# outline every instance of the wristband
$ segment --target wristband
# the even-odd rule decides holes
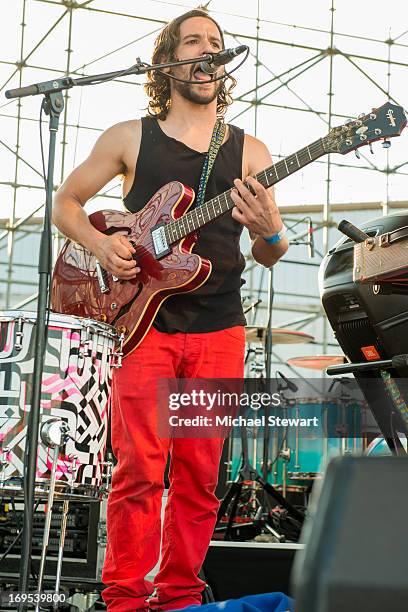
[[[273,235],[268,237],[263,237],[263,241],[264,240],[269,244],[275,244],[281,240],[286,233],[287,229],[285,225],[283,225],[281,230]]]

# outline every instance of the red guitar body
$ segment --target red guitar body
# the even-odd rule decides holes
[[[114,326],[119,333],[124,333],[123,353],[128,354],[138,346],[148,331],[161,304],[172,294],[190,292],[202,285],[211,274],[211,262],[191,252],[197,240],[197,234],[193,233],[171,246],[171,252],[159,259],[155,257],[150,230],[162,222],[166,224],[181,217],[192,206],[195,191],[179,182],[171,182],[161,188],[140,212],[134,214],[111,210],[98,211],[89,216],[92,225],[105,234],[121,233],[134,243],[136,250],[136,258],[141,271],[136,278],[129,281],[114,281],[111,274],[105,273],[107,292],[103,293],[98,279],[96,258],[82,246],[69,240],[64,244],[55,266],[52,284],[52,309],[57,312],[102,321]]]

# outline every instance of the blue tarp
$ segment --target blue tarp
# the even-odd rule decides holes
[[[277,592],[275,593],[257,594],[244,597],[237,599],[226,600],[226,601],[207,604],[200,606],[190,606],[183,609],[183,612],[192,611],[199,608],[199,612],[294,612],[294,601],[282,593]]]

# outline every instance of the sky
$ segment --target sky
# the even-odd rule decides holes
[[[236,101],[228,112],[227,119],[264,141],[277,161],[328,133],[328,110],[330,97],[334,115],[332,125],[339,125],[386,102],[388,92],[402,106],[407,106],[408,46],[408,19],[405,2],[398,0],[387,9],[366,0],[336,2],[333,13],[330,0],[272,2],[268,0],[241,1],[213,0],[207,4],[211,14],[224,28],[227,47],[244,43],[250,46],[249,59],[234,73],[238,80],[235,97],[242,96],[248,102]],[[117,70],[132,65],[137,57],[149,62],[154,39],[162,23],[198,4],[190,1],[166,2],[159,0],[93,0],[87,4],[89,10],[77,9],[72,14],[72,35],[69,43],[69,16],[60,2],[51,0],[26,0],[23,54],[27,66],[22,71],[22,84],[26,85],[60,76],[67,70],[72,76]],[[0,44],[0,174],[1,218],[24,216],[35,210],[43,201],[38,119],[42,97],[35,96],[22,99],[18,152],[22,159],[16,168],[17,119],[18,102],[5,100],[4,89],[18,86],[20,76],[14,63],[20,60],[23,0],[4,0],[1,4]],[[278,202],[299,207],[308,203],[351,202],[406,200],[408,188],[408,133],[407,129],[386,152],[377,142],[374,156],[365,148],[359,161],[353,153],[343,156],[331,154],[330,190],[327,195],[327,156],[277,185]],[[59,185],[77,163],[85,158],[102,130],[117,122],[143,116],[147,103],[143,90],[143,76],[134,76],[101,85],[70,90],[66,112],[67,126],[65,132],[62,123],[58,135],[55,184]],[[333,14],[335,33],[332,45],[339,51],[332,60],[332,86],[330,91],[330,58],[320,53],[330,45],[330,22]],[[88,204],[88,210],[120,206],[120,200],[100,196]],[[116,179],[106,187],[110,196],[120,197],[120,182]],[[256,107],[250,104],[257,83],[257,97],[268,105]],[[399,171],[387,174],[379,171],[406,163]],[[43,124],[45,146],[48,140],[48,125]],[[12,182],[21,184],[15,196]],[[396,41],[392,46],[384,42],[390,37]],[[259,66],[254,65],[258,45]]]

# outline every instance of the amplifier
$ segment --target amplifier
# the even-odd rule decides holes
[[[319,272],[319,286],[322,303],[330,324],[339,343],[345,354],[351,362],[361,362],[374,359],[389,359],[396,355],[408,352],[408,295],[391,295],[375,294],[371,285],[353,281],[353,272],[354,242],[343,236],[323,259]],[[373,385],[373,390],[365,383],[363,391],[379,426],[383,432],[390,430],[390,416],[395,410],[384,386],[383,394],[378,392],[379,385]],[[371,220],[358,226],[372,238],[408,225],[408,214],[398,213]],[[355,374],[359,382],[372,378],[381,379],[380,373]],[[399,415],[395,414],[394,427],[403,432],[407,430]],[[392,377],[398,377],[398,372],[391,371]]]
[[[106,499],[99,502],[70,502],[69,508],[62,569],[62,583],[89,584],[100,584],[106,545]],[[3,497],[0,507],[0,557],[15,538],[22,520],[23,502],[15,498],[14,506]],[[55,583],[59,537],[61,502],[57,502],[54,507],[49,546],[45,570],[45,579]],[[33,567],[38,571],[40,561],[43,531],[45,520],[44,504],[40,504],[34,516],[32,559]],[[20,547],[18,542],[7,555],[0,565],[0,580],[9,581],[18,580],[20,560]]]

